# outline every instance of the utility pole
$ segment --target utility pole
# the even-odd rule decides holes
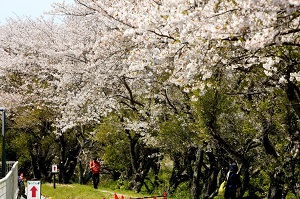
[[[6,152],[5,145],[6,145],[5,138],[5,108],[0,108],[0,111],[2,111],[2,177],[3,179],[6,175]]]

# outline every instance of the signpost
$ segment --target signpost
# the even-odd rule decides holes
[[[55,181],[55,174],[58,173],[57,166],[58,165],[54,164],[52,166],[53,179],[54,185],[53,183],[54,189],[56,188]]]
[[[58,165],[54,164],[52,166],[52,173],[57,173],[57,166]]]
[[[27,181],[27,199],[41,199],[41,185],[40,181]]]

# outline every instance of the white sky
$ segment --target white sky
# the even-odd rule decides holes
[[[49,11],[52,9],[51,4],[55,2],[61,2],[64,0],[0,0],[0,25],[5,23],[7,18],[12,18],[16,19],[17,17],[21,17],[21,18],[26,16],[31,18],[33,19],[43,15],[44,11]],[[72,1],[74,0],[65,0],[65,2],[69,4],[74,2]]]

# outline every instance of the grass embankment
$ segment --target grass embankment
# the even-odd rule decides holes
[[[94,189],[92,185],[69,184],[68,185],[60,184],[56,184],[56,188],[54,188],[53,184],[45,183],[47,184],[42,184],[41,191],[41,195],[45,196],[46,198],[47,199],[104,199],[102,198],[109,199],[114,199],[114,194],[116,193],[117,194],[119,199],[120,199],[123,195],[125,199],[142,197],[145,195],[137,194],[131,191],[117,190],[112,190],[100,187],[98,189]]]

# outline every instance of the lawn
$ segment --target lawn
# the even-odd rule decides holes
[[[42,184],[41,189],[41,195],[45,196],[46,198],[47,199],[105,199],[115,199],[114,193],[115,195],[116,193],[119,199],[139,198],[144,197],[143,195],[134,193],[135,192],[120,190],[110,190],[105,188],[99,187],[99,189],[94,189],[92,185],[69,184],[68,185],[60,184],[56,184],[56,188],[54,188],[53,184],[45,183],[47,184]]]

